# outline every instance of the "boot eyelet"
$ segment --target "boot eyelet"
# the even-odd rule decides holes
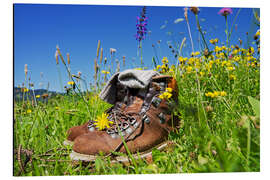
[[[166,117],[163,113],[160,113],[158,116],[160,120],[160,123],[163,124],[165,123]]]
[[[142,119],[145,123],[149,124],[150,122],[150,121],[149,117],[145,114]]]
[[[88,130],[91,132],[93,132],[95,129],[95,127],[91,126],[87,128],[89,129]]]
[[[135,118],[131,118],[129,121],[131,125],[134,125],[136,123],[136,119]]]
[[[122,129],[125,130],[128,128],[129,128],[129,124],[125,122],[124,122],[122,126]]]
[[[114,139],[118,138],[118,135],[116,133],[113,133],[109,135]]]
[[[106,132],[109,134],[114,134],[116,132],[112,129],[108,129]]]
[[[137,126],[138,128],[139,123],[137,121],[133,126],[136,128]]]
[[[126,129],[126,133],[128,134],[132,133],[132,129],[129,127],[130,128]]]
[[[159,98],[155,96],[152,100],[152,104],[155,105],[153,106],[157,108],[160,104],[162,100],[162,99]]]

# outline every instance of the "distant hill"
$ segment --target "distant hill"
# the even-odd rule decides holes
[[[36,89],[36,91],[35,89],[33,93],[33,90],[30,90],[26,93],[25,93],[24,97],[25,101],[28,97],[31,101],[33,98],[33,97],[38,95],[42,96],[44,94],[48,94],[48,97],[51,97],[62,93],[58,93],[54,91],[48,91],[45,89]],[[22,88],[16,87],[14,87],[14,99],[15,101],[19,101],[23,99],[23,93]]]

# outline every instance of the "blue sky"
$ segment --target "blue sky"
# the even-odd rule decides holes
[[[22,4],[14,4],[14,86],[24,83],[24,65],[28,64],[31,81],[35,84],[35,88],[46,88],[48,82],[50,83],[49,90],[60,91],[61,87],[59,81],[59,77],[54,57],[57,43],[63,55],[66,57],[66,53],[70,53],[71,61],[71,68],[73,75],[80,71],[87,82],[93,82],[94,61],[96,54],[97,43],[99,39],[104,50],[104,56],[110,60],[109,48],[116,48],[115,58],[122,62],[122,55],[126,56],[126,65],[125,69],[129,68],[138,67],[140,63],[140,59],[137,55],[137,50],[138,44],[135,38],[136,30],[136,17],[140,15],[143,6],[124,6],[66,5]],[[148,20],[148,28],[151,32],[143,42],[143,58],[145,65],[151,68],[152,57],[155,56],[152,46],[154,43],[157,49],[159,58],[166,56],[171,62],[175,61],[173,56],[168,47],[167,42],[173,39],[181,43],[183,38],[187,37],[187,45],[184,49],[184,54],[190,54],[190,43],[186,23],[185,21],[175,24],[174,21],[178,18],[183,18],[183,7],[155,7],[151,6],[146,9]],[[206,39],[219,38],[220,42],[225,42],[226,37],[224,32],[225,28],[225,18],[217,14],[220,8],[213,8],[201,7],[199,17],[202,28],[206,32]],[[231,40],[232,44],[237,43],[239,38],[246,42],[246,31],[253,35],[257,29],[252,22],[253,17],[251,8],[242,8],[239,16],[236,21],[237,29],[234,27]],[[195,46],[195,50],[199,50],[199,46],[197,42],[199,36],[195,22],[195,17],[189,10],[189,18],[193,39]],[[68,76],[62,64],[60,62],[62,82],[65,86],[68,81]],[[233,8],[233,14],[228,17],[229,25],[233,22],[235,16],[239,8]],[[165,24],[167,20],[166,28],[161,29],[161,26]],[[161,40],[160,49],[157,44],[158,40]],[[166,32],[172,32],[171,36]],[[39,75],[43,72],[43,78]],[[43,82],[43,86],[38,85]]]

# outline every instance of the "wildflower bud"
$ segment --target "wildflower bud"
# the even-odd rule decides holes
[[[209,54],[209,53],[208,49],[205,49],[204,52],[204,56],[208,56]]]
[[[209,105],[207,106],[206,107],[206,112],[208,112],[213,111],[213,107]]]
[[[212,150],[212,154],[215,156],[217,154],[216,150]]]
[[[79,70],[78,73],[78,77],[81,77],[82,74]]]
[[[242,41],[239,37],[239,41],[240,45],[242,45]]]
[[[171,44],[170,46],[169,44],[169,48],[172,48]]]
[[[102,64],[103,54],[103,48],[101,48],[100,63],[101,64]]]
[[[116,51],[116,49],[112,48],[110,48],[110,53],[111,55],[115,53]]]
[[[70,55],[71,54],[67,53],[67,62],[69,66],[70,64]]]
[[[25,64],[24,71],[25,72],[25,76],[27,76],[28,72],[28,66],[29,65]]]
[[[192,12],[196,15],[199,13],[199,8],[197,7],[191,7],[190,10]]]
[[[123,56],[123,66],[125,66],[125,58],[127,57]]]
[[[59,57],[57,49],[55,53],[56,64],[59,64]]]
[[[186,20],[187,22],[188,20],[188,15],[187,17],[188,9],[189,8],[184,8],[184,16]]]
[[[98,40],[97,53],[97,60],[99,56],[100,46],[100,40]]]

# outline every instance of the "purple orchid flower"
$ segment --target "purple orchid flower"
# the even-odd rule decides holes
[[[145,16],[146,12],[146,7],[143,8],[143,9],[140,17],[137,17],[136,26],[137,32],[135,36],[137,41],[138,39],[139,43],[141,40],[144,40],[147,33],[147,29],[146,27],[148,22],[148,18]]]

